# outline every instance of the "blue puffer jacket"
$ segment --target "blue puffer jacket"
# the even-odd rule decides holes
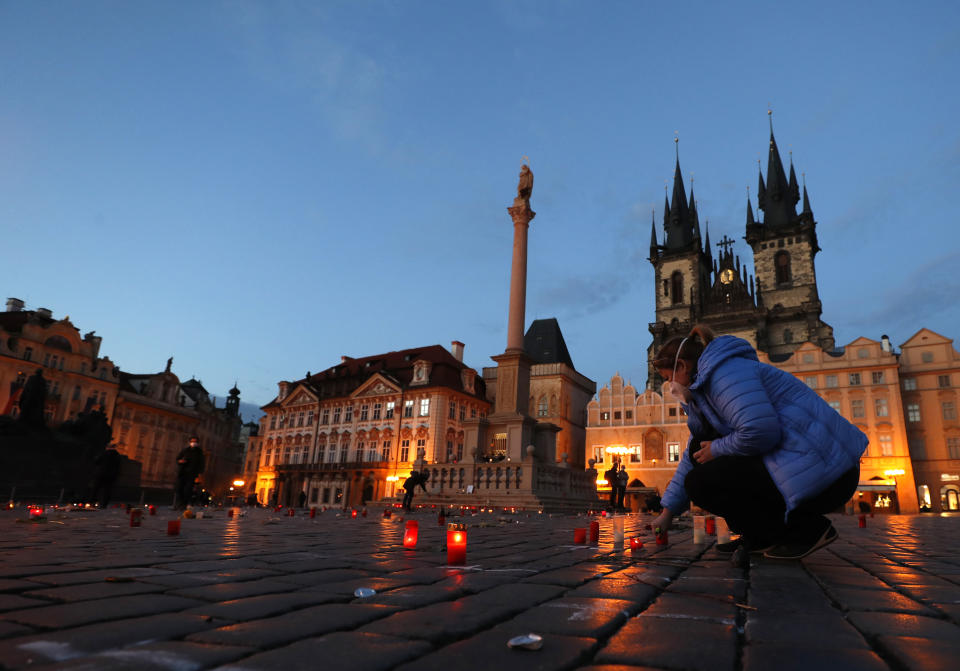
[[[794,376],[769,365],[760,363],[753,348],[744,340],[731,336],[720,336],[709,343],[699,359],[696,377],[690,386],[691,400],[682,406],[687,413],[691,437],[708,433],[711,426],[721,437],[712,442],[711,451],[714,456],[762,456],[765,466],[785,500],[788,514],[801,501],[817,494],[858,463],[868,443],[867,437]],[[662,504],[675,514],[683,512],[690,504],[684,489],[685,477],[692,467],[690,443],[662,499]]]

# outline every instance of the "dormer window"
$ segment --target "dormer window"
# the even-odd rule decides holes
[[[425,384],[429,382],[430,374],[432,366],[429,361],[421,360],[417,360],[414,364],[413,377],[412,384]]]

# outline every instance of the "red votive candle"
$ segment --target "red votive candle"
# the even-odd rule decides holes
[[[418,538],[418,522],[415,520],[408,520],[405,525],[405,529],[403,539],[403,544],[405,548],[412,549],[416,547]]]
[[[464,525],[450,524],[447,531],[447,557],[448,565],[464,565],[466,561],[467,535],[466,529]]]
[[[169,520],[167,527],[167,536],[175,536],[180,534],[181,523],[180,520]]]
[[[310,510],[310,518],[312,519],[316,517],[317,509],[314,507],[313,506]]]
[[[654,531],[656,538],[656,545],[668,545],[668,533],[667,529],[657,527]]]
[[[142,510],[136,508],[131,510],[130,515],[130,527],[140,527],[142,522]]]
[[[600,526],[598,521],[591,521],[589,528],[589,543],[598,543],[599,537]]]
[[[862,514],[860,514],[858,520],[858,524],[859,528],[866,528],[866,516]]]
[[[708,535],[716,535],[716,520],[714,516],[707,516],[705,520],[705,533]]]
[[[390,519],[392,515],[392,511],[389,509],[384,509],[383,512],[383,518]]]
[[[44,511],[43,507],[39,506],[30,506],[28,510],[29,518],[32,519],[38,519],[42,517]]]
[[[149,511],[149,515],[154,516],[156,515],[156,509],[155,505],[150,505],[148,509]]]
[[[287,512],[287,516],[290,517],[294,517],[295,515],[295,511],[293,508],[289,508]]]
[[[574,529],[574,544],[585,544],[587,536],[587,529],[582,528]]]
[[[356,509],[352,509],[351,514],[351,518],[357,518],[358,513]]]
[[[630,548],[633,552],[633,550],[638,550],[643,548],[643,543],[640,538],[634,537],[630,539]]]

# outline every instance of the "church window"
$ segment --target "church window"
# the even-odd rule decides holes
[[[600,420],[602,421],[606,421],[610,419],[610,413],[608,412],[601,412],[600,415]]]
[[[784,343],[788,344],[793,342],[793,332],[789,329],[785,329],[783,333],[783,339]]]
[[[791,269],[791,262],[789,253],[784,251],[776,253],[775,260],[775,264],[776,284],[783,284],[791,282],[792,278]]]
[[[540,397],[537,408],[537,415],[541,417],[546,417],[548,414],[548,403],[545,395]]]
[[[664,296],[669,296],[670,291],[669,293],[670,284],[668,280],[663,280],[663,292]]]
[[[675,271],[671,277],[671,301],[674,305],[683,303],[684,298],[683,287],[683,274],[679,271]]]

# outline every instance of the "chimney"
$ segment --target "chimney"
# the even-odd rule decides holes
[[[278,400],[283,400],[287,396],[289,389],[289,382],[285,381],[280,381],[282,382],[278,382]]]
[[[881,335],[881,347],[883,352],[891,353],[892,351],[891,343],[889,337],[886,335]]]
[[[45,318],[52,319],[52,311],[46,308],[40,307],[36,309],[37,314],[38,314]]]
[[[459,341],[452,341],[451,346],[451,352],[456,360],[462,363],[465,344]]]
[[[23,310],[24,306],[24,302],[17,298],[11,297],[7,299],[6,306],[6,312],[18,312]]]

